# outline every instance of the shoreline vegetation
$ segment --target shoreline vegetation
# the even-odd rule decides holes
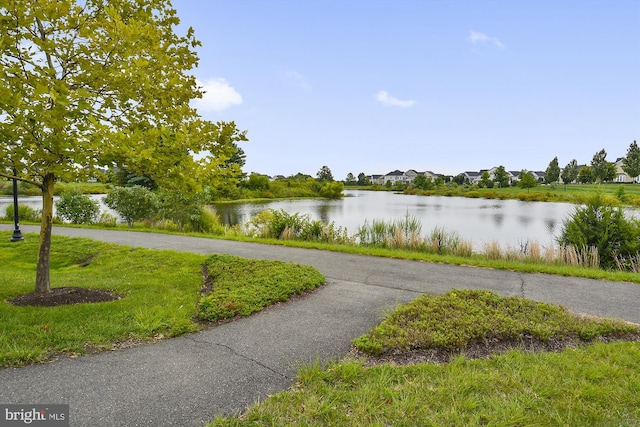
[[[187,233],[199,236],[303,247],[363,254],[522,271],[595,278],[640,283],[640,259],[638,255],[628,257],[621,263],[613,261],[614,269],[601,269],[598,251],[593,245],[542,245],[535,241],[520,242],[516,245],[501,246],[498,242],[485,243],[480,251],[474,251],[471,242],[454,232],[439,227],[424,234],[419,220],[409,215],[390,222],[375,220],[362,224],[355,232],[296,213],[268,210],[259,213],[243,226],[225,226],[212,208],[205,207],[189,212],[189,218],[161,217],[155,212],[143,213],[138,219],[128,218],[129,226],[118,224],[113,216],[105,214],[82,226],[150,231],[169,233]],[[535,201],[557,201],[564,194],[578,206],[597,195],[602,205],[619,207],[637,204],[640,199],[640,185],[626,184],[609,184],[599,185],[579,184],[563,186],[550,186],[544,191],[536,190],[526,194],[516,187],[489,189],[478,189],[473,186],[457,186],[455,194],[443,190],[421,191],[420,195],[442,195],[452,197],[475,197],[518,198],[525,195]],[[20,215],[22,224],[39,222],[38,212],[21,205]],[[88,188],[104,190],[106,185],[97,183],[66,187],[59,185],[62,189],[89,193]],[[345,188],[389,191],[397,190],[375,185],[366,187],[354,186]],[[12,209],[7,209],[4,220],[13,221]],[[60,219],[56,218],[57,225],[76,226]],[[184,200],[171,201],[185,207]],[[252,202],[259,199],[245,199]],[[297,181],[302,186],[305,181]]]
[[[475,185],[458,186],[456,184],[449,186],[440,186],[430,190],[423,190],[414,188],[402,190],[403,194],[426,196],[458,197],[529,201],[544,202],[565,202],[577,204],[585,203],[594,193],[599,192],[605,197],[607,203],[614,205],[624,205],[636,208],[640,207],[640,185],[634,184],[578,184],[558,185],[554,184],[535,187],[527,191],[515,186],[500,188],[482,188]]]
[[[387,187],[382,185],[344,185],[342,190],[387,191],[411,195],[478,198],[546,202],[564,202],[578,204],[583,203],[596,192],[600,192],[610,204],[640,208],[640,184],[624,183],[582,184],[556,184],[540,185],[527,190],[514,186],[499,188],[487,188],[476,185],[449,183],[435,186],[431,189],[409,188],[403,185]],[[322,186],[315,180],[285,179],[261,183],[259,188],[244,187],[231,191],[220,192],[210,195],[215,198],[208,201],[211,203],[235,203],[323,197],[320,193]],[[56,185],[55,196],[68,191],[75,191],[85,194],[107,194],[118,185],[107,183],[60,183]],[[42,191],[31,185],[18,182],[18,196],[40,196]],[[0,196],[9,196],[13,194],[11,181],[0,182]],[[335,180],[336,185],[341,183]]]

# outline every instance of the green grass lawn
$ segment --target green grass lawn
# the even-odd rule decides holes
[[[296,382],[290,391],[279,393],[252,407],[241,417],[217,418],[212,425],[397,426],[549,425],[554,426],[640,425],[640,347],[638,326],[619,322],[573,316],[562,308],[517,298],[503,298],[489,292],[457,290],[440,297],[423,296],[389,314],[379,326],[353,341],[354,355],[327,365],[316,364],[301,368]],[[123,295],[122,299],[113,302],[53,307],[19,307],[8,304],[7,300],[34,290],[37,237],[29,234],[23,242],[9,243],[11,232],[0,232],[0,368],[44,361],[60,355],[72,355],[115,348],[125,342],[138,342],[179,335],[200,329],[199,316],[212,320],[251,314],[265,306],[320,286],[325,280],[315,269],[281,262],[248,260],[224,255],[209,256],[125,247],[83,239],[53,236],[51,274],[53,287],[74,286],[104,289]],[[544,343],[569,344],[562,352],[530,352],[515,348],[491,358],[475,359],[464,355],[471,344],[521,341],[522,337]],[[428,349],[451,353],[449,363],[421,363],[405,366],[378,362]],[[210,285],[206,297],[199,296],[203,284]],[[203,265],[206,269],[208,281],[203,281]],[[636,341],[603,342],[628,338]]]
[[[119,301],[51,307],[13,306],[7,300],[33,291],[35,286],[35,269],[38,238],[34,235],[28,235],[24,242],[9,242],[10,232],[0,232],[0,367],[15,366],[44,361],[58,354],[76,354],[109,349],[127,342],[145,341],[192,332],[200,328],[198,312],[202,282],[202,264],[208,265],[213,289],[203,300],[214,299],[206,304],[214,310],[218,305],[227,308],[230,302],[245,309],[241,312],[218,309],[222,314],[212,320],[239,315],[247,315],[275,302],[285,300],[291,295],[312,289],[324,283],[324,277],[313,268],[280,262],[248,260],[225,255],[205,256],[196,254],[125,247],[83,239],[54,236],[51,252],[51,287],[79,287],[104,289],[124,296]],[[253,294],[268,295],[272,290],[274,273],[278,278],[278,291],[273,298],[253,299]],[[227,269],[223,284],[217,277],[216,267]],[[245,283],[251,283],[253,287],[248,291]],[[220,293],[225,297],[215,299]]]
[[[289,391],[279,393],[251,407],[241,417],[217,418],[210,426],[480,426],[634,426],[640,424],[640,342],[617,341],[605,345],[598,337],[638,337],[638,326],[618,322],[574,317],[562,308],[517,298],[502,298],[488,292],[468,291],[453,291],[441,297],[422,297],[396,310],[368,334],[355,340],[354,345],[371,353],[403,354],[421,349],[457,350],[449,363],[421,363],[401,367],[387,363],[368,366],[366,359],[350,357],[323,367],[318,363],[301,369],[296,382]],[[573,345],[560,352],[527,352],[516,348],[490,358],[474,359],[463,356],[468,343],[491,339],[514,340],[527,334],[543,342],[573,338]]]

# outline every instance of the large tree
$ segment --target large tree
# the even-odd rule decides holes
[[[354,177],[353,173],[349,172],[346,177],[345,182],[346,185],[356,185],[357,183],[355,176]]]
[[[330,182],[334,181],[334,179],[331,171],[329,167],[325,165],[321,167],[317,173],[317,179],[320,181],[326,182],[324,181]]]
[[[491,179],[490,175],[489,175],[488,171],[484,171],[481,176],[481,180],[480,181],[479,186],[485,188],[492,188],[494,183]]]
[[[518,185],[520,188],[527,189],[528,194],[531,188],[533,188],[538,185],[538,182],[534,176],[529,172],[524,170],[520,172]]]
[[[358,174],[358,178],[357,183],[359,186],[370,185],[370,179],[362,172]]]
[[[100,167],[116,166],[141,176],[147,176],[159,183],[171,182],[184,188],[197,188],[201,181],[209,182],[215,179],[217,171],[234,152],[233,142],[246,139],[233,123],[212,123],[202,120],[190,105],[190,100],[203,96],[190,72],[199,62],[194,48],[199,45],[191,28],[181,37],[173,29],[180,22],[168,0],[4,0],[0,7],[0,176],[12,177],[15,169],[19,180],[33,184],[41,189],[43,204],[35,289],[38,294],[50,292],[49,274],[53,197],[56,182],[82,179]],[[193,153],[204,153],[197,161]]]
[[[574,181],[577,179],[579,172],[577,161],[573,159],[566,165],[562,172],[561,177],[566,189],[566,184]]]
[[[506,170],[504,166],[500,165],[494,172],[494,182],[497,183],[499,188],[507,187],[509,184],[509,175]]]
[[[579,182],[585,184],[592,183],[594,182],[594,178],[592,172],[591,167],[584,165],[580,170],[577,178]]]
[[[637,144],[635,140],[630,144],[626,156],[622,161],[623,163],[622,168],[629,176],[633,178],[637,178],[640,174],[640,149]]]
[[[605,182],[608,173],[608,163],[606,159],[607,154],[604,148],[593,156],[591,163],[591,173],[594,179],[599,183]]]
[[[558,181],[560,174],[559,162],[557,157],[554,157],[548,166],[545,172],[545,178],[544,176],[545,183],[550,184]]]

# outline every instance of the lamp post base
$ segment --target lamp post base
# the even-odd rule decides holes
[[[15,242],[24,240],[24,239],[19,229],[15,229],[13,233],[12,237],[10,240],[11,242]]]

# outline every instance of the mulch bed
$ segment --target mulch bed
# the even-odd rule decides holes
[[[34,306],[51,307],[56,306],[86,303],[107,302],[122,299],[121,295],[114,294],[106,290],[94,289],[89,289],[77,287],[62,287],[58,288],[52,288],[50,292],[45,294],[31,293],[19,296],[7,301],[14,306]]]

